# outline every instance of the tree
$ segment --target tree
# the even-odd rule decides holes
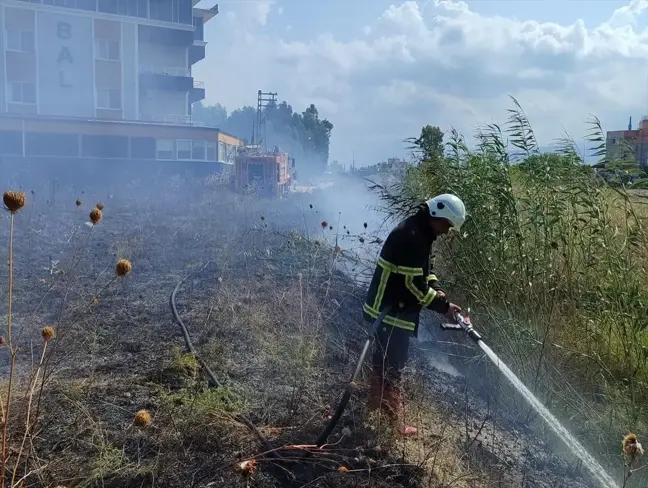
[[[318,111],[315,105],[311,103],[302,114],[293,111],[292,107],[285,101],[277,104],[272,104],[265,109],[266,129],[263,134],[255,134],[255,138],[267,138],[261,142],[271,149],[276,145],[283,151],[288,152],[296,161],[300,168],[300,174],[307,176],[314,176],[322,173],[327,165],[329,154],[330,139],[333,128],[333,124],[326,119],[320,119]],[[219,104],[212,106],[203,106],[201,102],[194,104],[193,111],[195,119],[245,140],[250,141],[257,117],[257,112],[255,108],[248,106],[237,109],[228,115],[226,109]]]
[[[430,160],[437,156],[442,156],[444,152],[443,133],[438,126],[425,125],[422,129],[419,138],[412,138],[409,140],[422,154],[422,160]]]

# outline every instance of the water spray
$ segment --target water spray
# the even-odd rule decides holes
[[[460,313],[455,313],[455,324],[442,323],[441,328],[445,330],[458,330],[462,331],[477,344],[502,373],[554,432],[577,457],[581,460],[592,476],[602,488],[618,488],[619,486],[599,463],[589,454],[585,448],[520,380],[489,346],[485,344],[482,337],[473,327],[469,317],[470,309],[468,309],[468,313],[465,317]]]

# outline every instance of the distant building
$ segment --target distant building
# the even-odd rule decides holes
[[[192,65],[205,58],[204,24],[218,14],[218,4],[209,9],[194,8],[199,0],[0,0],[0,24],[4,32],[0,39],[0,155],[5,163],[16,158],[71,158],[102,160],[143,160],[233,163],[235,148],[241,141],[218,130],[194,124],[191,113],[191,104],[205,98],[204,83],[193,78]]]
[[[629,156],[634,156],[634,160],[640,167],[644,168],[648,167],[648,117],[644,117],[637,129],[632,129],[632,122],[629,123],[628,130],[616,131],[608,131],[606,135],[606,140],[607,156],[609,160],[627,160]]]

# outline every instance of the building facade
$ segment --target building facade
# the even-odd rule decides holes
[[[191,0],[0,0],[0,16],[3,27],[1,43],[3,54],[0,106],[6,113],[158,122],[187,123],[191,122],[191,104],[205,97],[204,85],[192,77],[192,66],[205,57],[203,24],[217,13],[217,8],[210,10],[193,8]]]
[[[628,161],[629,157],[634,157],[634,161],[642,168],[648,168],[648,117],[644,117],[636,129],[632,129],[631,122],[627,130],[619,131],[608,131],[606,135],[606,141],[607,155],[608,159],[624,162]]]
[[[192,77],[192,66],[205,58],[204,24],[219,13],[217,4],[209,9],[194,8],[199,0],[0,0],[0,24],[4,32],[0,39],[0,50],[3,54],[0,73],[0,156],[35,158],[151,159],[164,161],[229,162],[229,153],[240,141],[213,128],[201,127],[192,120],[191,104],[205,98],[204,84]]]

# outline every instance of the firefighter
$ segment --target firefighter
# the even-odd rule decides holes
[[[435,275],[431,273],[430,260],[431,246],[438,236],[446,234],[452,229],[459,230],[466,219],[465,205],[457,196],[450,194],[441,194],[420,205],[417,212],[403,221],[392,231],[384,242],[363,309],[364,318],[373,322],[385,307],[390,307],[376,335],[370,389],[369,408],[373,410],[381,407],[402,435],[416,435],[417,428],[405,424],[403,418],[402,371],[408,359],[409,338],[418,334],[419,314],[423,308],[430,309],[446,316],[452,323],[456,323],[455,313],[461,311],[461,307],[449,302]]]

